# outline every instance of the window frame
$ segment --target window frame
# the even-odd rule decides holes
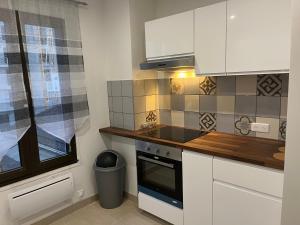
[[[17,182],[57,169],[74,164],[78,162],[76,140],[76,136],[73,137],[69,146],[69,153],[65,156],[54,158],[44,161],[40,161],[37,134],[37,129],[34,118],[34,111],[32,98],[31,93],[30,83],[28,69],[26,61],[26,53],[24,49],[23,42],[22,30],[20,18],[19,11],[13,11],[15,15],[19,41],[20,53],[22,61],[23,75],[25,88],[27,96],[29,111],[31,119],[31,126],[26,133],[22,138],[18,144],[19,148],[20,160],[21,164],[20,168],[14,170],[1,172],[0,175],[0,187],[1,187]],[[49,17],[54,19],[56,23],[59,21],[62,28],[64,27],[64,20],[59,18]],[[36,16],[42,17],[44,16],[37,15]],[[64,32],[63,28],[60,32]]]

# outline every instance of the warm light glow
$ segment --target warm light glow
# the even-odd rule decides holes
[[[178,70],[180,71],[176,71],[172,77],[175,78],[185,78],[196,77],[195,71],[193,70]]]
[[[233,20],[237,17],[235,15],[231,15],[230,18],[232,20]]]

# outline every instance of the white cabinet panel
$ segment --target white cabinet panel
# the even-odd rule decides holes
[[[200,8],[195,10],[195,49],[196,71],[197,74],[224,74],[226,71],[225,65],[226,49],[226,2],[223,2],[215,4],[209,6]]]
[[[282,203],[280,199],[275,198],[260,194],[240,188],[217,182],[214,182],[213,187],[213,225],[280,225],[281,221],[281,208]]]
[[[279,170],[271,169],[246,163],[239,162],[220,158],[214,158],[213,163],[213,176],[215,180],[221,181],[263,193],[277,197],[282,198],[283,190],[284,175],[283,171]]]
[[[288,70],[290,66],[290,0],[228,0],[227,7],[227,64],[227,73],[238,72],[272,71],[275,70]]]
[[[175,225],[183,225],[183,210],[166,203],[140,192],[138,194],[138,202],[139,208],[148,212],[166,221]]]
[[[201,154],[188,151],[183,151],[183,192],[184,214],[184,225],[212,225],[212,184],[213,180],[212,175],[212,163],[213,157],[206,155]]]
[[[146,55],[147,59],[170,56],[175,55],[186,54],[190,54],[194,52],[194,11],[189,11],[182,13],[178,14],[151,21],[145,23],[146,47]]]

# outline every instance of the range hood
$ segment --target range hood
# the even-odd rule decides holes
[[[180,57],[168,58],[156,60],[149,60],[145,62],[140,64],[140,69],[143,70],[152,70],[167,71],[171,71],[181,69],[193,69],[195,65],[195,57],[193,56],[182,56]]]

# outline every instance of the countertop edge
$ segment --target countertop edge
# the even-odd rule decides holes
[[[279,170],[284,170],[284,161],[278,161],[274,162],[274,159],[270,158],[266,158],[263,160],[259,160],[249,155],[246,157],[242,154],[238,154],[233,152],[229,153],[224,152],[220,152],[199,148],[190,146],[185,143],[177,143],[165,140],[147,137],[142,135],[143,130],[136,131],[132,131],[119,128],[106,127],[99,129],[99,133],[109,134],[122,137],[139,140],[153,142],[158,144],[167,145],[172,147],[181,148],[187,150],[204,154],[233,160],[251,164]]]

